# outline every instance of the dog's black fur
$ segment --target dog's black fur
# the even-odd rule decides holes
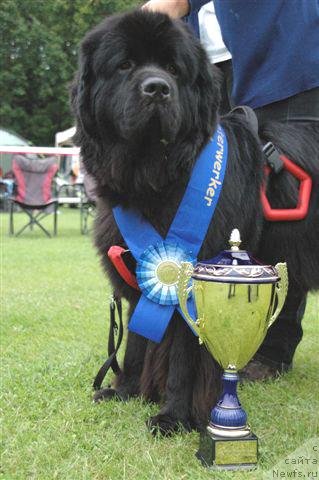
[[[219,99],[218,78],[199,43],[181,21],[172,21],[165,15],[139,11],[108,18],[85,37],[81,47],[79,70],[72,92],[73,107],[77,121],[76,139],[80,147],[86,169],[96,180],[98,197],[98,214],[95,226],[95,242],[104,267],[118,296],[127,298],[132,312],[139,298],[139,293],[127,285],[118,275],[106,254],[111,245],[126,245],[114,221],[111,208],[116,204],[138,208],[164,238],[174,216],[198,154],[216,128],[217,120],[221,122],[227,134],[229,145],[229,158],[225,181],[216,212],[200,252],[199,259],[210,258],[226,247],[231,230],[238,227],[243,238],[242,247],[260,255],[262,260],[273,263],[283,260],[288,261],[290,280],[305,292],[319,286],[318,240],[319,236],[318,188],[319,167],[318,154],[319,128],[314,126],[298,128],[286,125],[267,125],[259,134],[265,142],[271,140],[282,151],[313,175],[315,184],[309,216],[304,221],[270,224],[264,222],[259,199],[264,161],[259,139],[240,115],[231,114],[219,120],[217,114]],[[117,378],[114,388],[102,390],[96,398],[110,398],[117,394],[122,400],[138,394],[151,400],[164,402],[158,415],[150,419],[150,426],[169,434],[181,424],[187,429],[205,424],[219,388],[219,368],[179,316],[175,314],[162,342],[158,345],[129,332],[122,374]],[[285,173],[280,173],[268,188],[273,206],[288,207],[295,205],[298,185]],[[160,78],[169,88],[170,96],[146,96],[142,86],[152,77]]]

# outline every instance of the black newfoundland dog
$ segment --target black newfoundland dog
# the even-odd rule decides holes
[[[217,74],[211,66],[201,45],[181,21],[172,21],[166,15],[134,10],[127,14],[109,17],[87,35],[81,45],[79,70],[72,92],[73,107],[77,121],[76,141],[80,147],[86,170],[96,180],[98,199],[98,214],[95,226],[95,243],[117,296],[127,298],[132,312],[141,295],[124,282],[107,257],[107,251],[113,245],[126,246],[112,215],[112,207],[118,204],[138,209],[164,238],[179,204],[198,154],[214,132],[219,120],[227,135],[230,150],[224,185],[215,214],[200,252],[199,259],[208,259],[227,246],[231,230],[236,226],[241,231],[243,248],[255,253],[265,262],[273,263],[284,260],[288,262],[290,285],[304,292],[319,287],[318,143],[319,135],[318,126],[296,128],[288,125],[265,125],[260,129],[258,137],[243,116],[234,113],[219,119],[217,111],[220,99]],[[114,386],[97,392],[96,400],[116,397],[123,399],[138,395],[150,400],[163,402],[159,413],[148,421],[151,428],[168,435],[181,425],[188,429],[205,425],[211,408],[219,392],[219,368],[179,315],[175,312],[161,344],[156,344],[129,332],[122,374],[117,376]],[[271,141],[299,165],[312,174],[314,182],[310,212],[305,221],[270,223],[264,221],[260,200],[264,161],[261,144]],[[288,173],[282,172],[271,180],[267,191],[274,207],[292,208],[297,202],[298,184]]]

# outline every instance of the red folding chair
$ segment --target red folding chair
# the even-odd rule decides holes
[[[15,206],[18,205],[22,211],[26,213],[29,221],[16,234],[17,237],[30,226],[31,231],[36,224],[48,237],[52,237],[49,232],[40,222],[49,214],[53,213],[54,227],[53,225],[54,236],[57,232],[57,213],[58,203],[57,199],[52,197],[52,181],[58,169],[58,166],[54,157],[39,160],[30,158],[23,156],[18,156],[13,159],[12,169],[14,174],[16,187],[16,193],[15,197],[10,198],[10,224],[9,231],[12,236],[14,233],[14,222]]]

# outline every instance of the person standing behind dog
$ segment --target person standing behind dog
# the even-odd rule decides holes
[[[232,56],[233,70],[233,85],[231,95],[233,106],[247,105],[254,109],[260,123],[267,121],[298,122],[299,126],[319,121],[319,0],[214,0],[215,9],[224,41]],[[284,308],[273,326],[269,329],[266,339],[254,359],[246,368],[247,376],[252,379],[260,379],[274,376],[291,368],[295,351],[302,337],[301,321],[304,314],[306,302],[306,294],[295,285],[290,287]],[[168,14],[173,18],[187,17],[198,35],[198,11],[208,0],[149,0],[143,8]]]
[[[233,77],[232,100],[234,106],[247,105],[254,109],[261,120],[268,119],[271,111],[271,118],[280,121],[319,121],[319,35],[319,0],[214,0],[215,9],[224,42],[233,57]],[[142,8],[165,13],[174,18],[187,17],[199,36],[198,15],[200,8],[210,2],[206,0],[149,0]],[[280,103],[285,99],[285,104]]]

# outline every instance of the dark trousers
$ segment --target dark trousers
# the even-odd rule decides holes
[[[302,291],[297,285],[290,283],[285,304],[277,319],[269,329],[265,339],[263,343],[256,354],[256,358],[263,362],[275,367],[280,371],[288,370],[291,366],[296,349],[303,336],[303,332],[301,322],[305,311],[306,303],[306,293]],[[266,105],[255,110],[258,120],[260,124],[269,121],[304,123],[319,121],[319,87],[303,92],[278,102]],[[223,73],[224,79],[222,86],[222,97],[221,114],[227,113],[227,105],[231,108],[235,106],[231,100],[231,89],[232,81],[231,60],[217,65]]]
[[[297,347],[302,338],[303,332],[301,322],[305,311],[306,303],[306,292],[300,291],[300,287],[294,284],[290,283],[287,298],[284,307],[277,319],[269,330],[265,339],[257,354],[257,358],[266,363],[272,364],[281,371],[287,370],[291,365]],[[287,99],[264,106],[255,110],[259,123],[263,123],[267,121],[293,122],[300,125],[310,122],[319,121],[319,88],[315,88],[290,97]]]
[[[315,88],[298,94],[281,101],[277,102],[255,109],[256,114],[260,123],[264,123],[266,121],[293,122],[310,122],[319,121],[319,87]]]

